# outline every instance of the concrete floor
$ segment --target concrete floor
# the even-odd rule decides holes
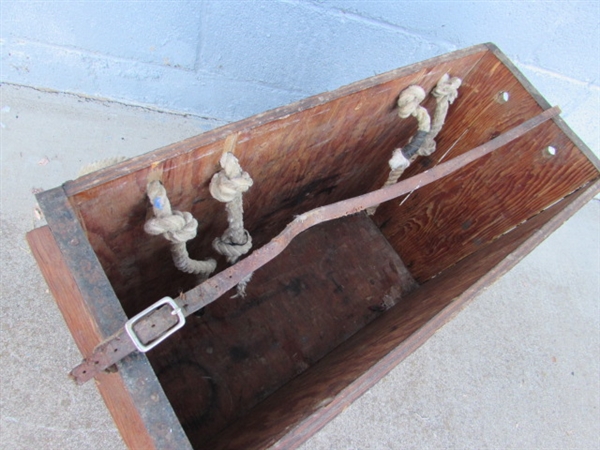
[[[598,449],[600,440],[600,201],[594,199],[510,272],[483,293],[438,333],[302,447],[303,449],[514,448]],[[93,383],[77,387],[65,375],[81,358],[24,240],[25,233],[41,223],[35,216],[33,192],[54,187],[76,176],[82,165],[111,156],[134,156],[218,126],[222,122],[5,85],[1,88],[1,222],[0,449],[79,449],[83,448],[120,449],[125,447]]]

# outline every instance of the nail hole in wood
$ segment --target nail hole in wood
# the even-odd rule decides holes
[[[544,150],[545,155],[551,157],[556,155],[557,151],[555,147],[551,146],[547,146]]]
[[[503,104],[508,102],[510,98],[510,95],[508,91],[502,91],[497,94],[497,98],[496,99],[499,103]]]

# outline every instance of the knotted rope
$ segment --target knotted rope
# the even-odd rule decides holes
[[[222,170],[216,173],[211,180],[209,188],[211,195],[217,200],[225,204],[229,226],[221,237],[217,237],[213,242],[213,248],[219,253],[225,256],[229,264],[234,264],[240,257],[248,252],[252,246],[252,239],[248,231],[244,229],[243,218],[243,207],[242,194],[248,190],[253,184],[253,180],[248,173],[242,170],[238,160],[232,153],[238,136],[233,136],[226,140],[225,151],[220,160]],[[245,298],[247,285],[251,279],[253,274],[251,273],[237,285],[237,295]]]
[[[418,122],[418,130],[426,132],[429,132],[431,124],[430,117],[426,109],[419,104],[425,99],[426,94],[423,88],[417,85],[411,85],[402,91],[397,101],[398,109],[398,115],[401,119],[405,119],[412,115]]]
[[[248,173],[243,171],[237,158],[231,152],[227,152],[222,155],[220,162],[222,170],[215,174],[211,180],[209,188],[211,195],[218,201],[225,203],[229,226],[222,235],[213,241],[213,248],[219,253],[225,256],[230,264],[234,264],[240,257],[248,252],[252,246],[252,240],[248,231],[244,229],[242,194],[252,186],[253,181]]]
[[[395,149],[389,162],[390,172],[383,188],[396,183],[404,171],[416,157],[417,155],[428,156],[432,154],[436,148],[435,138],[442,128],[448,111],[449,104],[454,102],[458,95],[458,89],[462,83],[461,79],[444,74],[432,92],[437,101],[433,120],[432,122],[426,109],[420,105],[426,95],[424,90],[420,86],[414,85],[410,86],[401,92],[398,101],[398,116],[403,119],[413,116],[418,119],[418,131],[405,148]],[[379,205],[367,208],[367,214],[373,215]]]
[[[216,269],[216,261],[212,259],[201,261],[191,259],[186,248],[186,241],[196,238],[198,223],[189,212],[183,212],[172,209],[164,187],[160,181],[153,181],[147,184],[147,195],[153,207],[154,218],[149,219],[144,226],[146,233],[153,235],[161,235],[171,242],[171,252],[174,264],[179,270],[187,273],[200,274],[206,277]]]
[[[436,99],[436,107],[430,131],[427,135],[423,144],[417,153],[422,156],[429,156],[435,151],[436,145],[435,138],[442,128],[445,122],[449,106],[454,102],[458,95],[458,89],[463,81],[460,78],[452,77],[448,74],[444,74],[431,93]]]
[[[389,162],[390,172],[384,186],[385,187],[396,183],[404,171],[410,164],[410,157],[415,154],[424,141],[431,127],[431,122],[430,117],[426,109],[419,104],[424,100],[426,94],[423,88],[417,85],[411,85],[402,91],[397,102],[398,108],[398,115],[402,120],[411,116],[416,118],[418,122],[418,129],[417,133],[409,142],[405,149],[399,148],[395,149]],[[366,209],[368,215],[374,215],[379,204]]]

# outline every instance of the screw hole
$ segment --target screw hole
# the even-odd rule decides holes
[[[510,95],[508,91],[502,91],[498,93],[496,100],[501,104],[506,103],[510,100]]]
[[[551,157],[556,155],[557,151],[557,150],[555,147],[551,146],[547,146],[545,149],[545,153],[547,156],[551,156]]]

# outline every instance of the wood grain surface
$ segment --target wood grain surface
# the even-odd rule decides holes
[[[94,348],[122,326],[126,316],[99,263],[62,189],[57,188],[37,195],[38,200],[48,223],[47,227],[28,233],[29,243],[52,293],[83,356],[88,357]],[[119,371],[111,373],[101,373],[96,379],[97,385],[126,443],[133,448],[188,449],[189,443],[145,355],[138,354],[121,361],[116,367]]]
[[[418,83],[430,90],[447,70],[458,76],[467,76],[484,54],[483,48],[454,59],[418,66],[412,71],[400,71],[397,78],[388,76],[366,80],[335,93],[314,97],[295,106],[254,118],[175,145],[109,169],[93,181],[74,181],[65,187],[103,267],[127,313],[131,316],[166,295],[175,296],[197,284],[197,280],[176,270],[170,260],[168,242],[159,236],[147,236],[142,229],[149,210],[145,189],[149,173],[162,179],[174,209],[191,212],[200,222],[198,237],[187,244],[193,258],[215,256],[210,242],[226,228],[226,218],[223,205],[211,198],[208,189],[210,179],[217,169],[225,138],[232,133],[240,133],[235,152],[244,168],[253,177],[255,184],[244,196],[245,222],[256,247],[263,245],[279,232],[297,215],[319,206],[365,193],[379,186],[393,148],[406,143],[416,128],[416,121],[398,119],[395,104],[400,91],[412,83]],[[219,269],[225,267],[222,260]]]
[[[378,210],[376,221],[419,282],[424,282],[554,203],[588,182],[598,178],[598,169],[571,141],[554,122],[547,122],[519,139],[436,183],[422,188],[406,198],[386,203]],[[448,119],[437,140],[438,150],[428,158],[419,158],[403,175],[402,179],[435,166],[441,159],[445,161],[493,138],[540,112],[541,107],[496,56],[490,53],[480,60],[477,67],[463,81],[458,99],[450,108]],[[544,150],[550,145],[557,150],[553,157]],[[500,92],[508,92],[508,102],[501,101]]]
[[[235,290],[207,307],[200,316],[189,316],[185,329],[147,354],[175,411],[195,448],[204,448],[203,443],[277,389],[305,370],[416,288],[416,284],[397,255],[371,220],[363,213],[313,227],[299,236],[284,253],[255,273],[247,289],[247,298],[233,297]]]
[[[37,262],[78,347],[83,355],[90,354],[98,343],[104,339],[85,304],[80,291],[57,245],[53,235],[49,227],[45,226],[31,231],[27,235],[27,241]],[[97,386],[126,444],[131,448],[155,449],[155,445],[133,401],[130,393],[119,375],[102,373],[97,379]]]
[[[293,449],[309,438],[425,342],[444,324],[461,311],[481,290],[509,270],[600,191],[600,181],[581,189],[500,238],[490,245],[469,256],[439,276],[422,285],[404,298],[391,309],[354,335],[308,370],[274,393],[244,417],[218,435],[206,448],[217,449],[264,448]]]

